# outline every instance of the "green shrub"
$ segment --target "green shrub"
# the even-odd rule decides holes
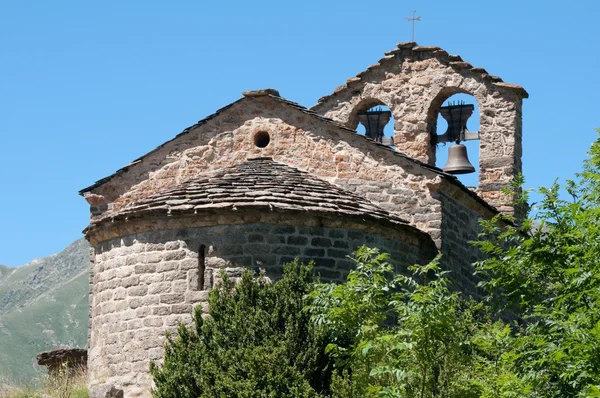
[[[179,326],[177,337],[169,337],[166,345],[164,363],[160,366],[152,362],[151,370],[155,383],[153,395],[160,398],[183,397],[318,397],[328,393],[331,367],[330,360],[324,351],[326,344],[325,338],[319,334],[309,321],[309,315],[303,311],[304,297],[312,287],[312,269],[294,262],[285,266],[283,278],[273,283],[253,276],[250,271],[245,271],[240,282],[230,289],[226,276],[221,287],[213,289],[209,296],[209,317],[203,319],[199,308],[194,315],[194,329]]]
[[[527,386],[515,385],[511,387],[511,395],[504,394],[496,381],[500,379],[513,380],[514,376],[505,355],[510,349],[510,329],[500,322],[492,323],[480,305],[463,299],[457,292],[450,290],[446,273],[438,267],[437,260],[424,266],[415,265],[409,268],[414,276],[395,275],[386,255],[375,249],[360,247],[355,254],[356,269],[350,272],[346,283],[337,285],[327,284],[318,285],[310,295],[310,310],[313,321],[331,338],[326,350],[335,358],[338,372],[334,374],[332,386],[333,396],[340,398],[363,397],[458,397],[462,398],[518,396]]]

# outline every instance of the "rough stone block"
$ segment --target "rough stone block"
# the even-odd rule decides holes
[[[163,278],[165,282],[170,281],[172,281],[178,279],[185,279],[187,274],[185,271],[181,270],[176,270],[174,271],[169,271],[164,273],[164,278]]]
[[[332,243],[330,239],[322,237],[316,237],[311,239],[311,245],[317,247],[331,247],[332,245]]]
[[[325,258],[313,258],[315,265],[322,267],[327,267],[334,268],[336,265],[336,261],[335,259]]]
[[[304,236],[288,236],[287,239],[287,244],[290,245],[295,245],[304,246],[308,244],[308,238]]]
[[[185,302],[194,304],[200,302],[205,301],[208,299],[208,295],[209,291],[203,290],[205,291],[189,291],[185,293]]]
[[[178,250],[176,251],[165,251],[162,257],[163,260],[164,258],[164,261],[170,261],[181,260],[185,258],[186,258],[186,250]]]
[[[170,291],[171,287],[171,282],[168,281],[166,282],[153,283],[148,286],[147,294],[155,294],[166,293]]]
[[[135,309],[139,308],[142,304],[142,298],[140,297],[134,297],[127,300],[129,307],[129,308],[134,309]]]
[[[305,248],[304,251],[304,255],[308,257],[312,257],[321,258],[325,256],[325,249],[319,248]]]
[[[164,323],[164,317],[158,316],[151,316],[153,317],[148,317],[144,319],[143,320],[143,325],[146,327],[162,327]]]
[[[296,227],[292,226],[274,226],[271,231],[273,234],[284,235],[290,235],[296,233]]]
[[[272,251],[270,251],[274,254],[290,256],[300,256],[301,254],[301,250],[299,247],[287,246],[282,245],[280,246],[273,246]]]
[[[163,304],[176,304],[184,302],[184,298],[183,294],[176,294],[170,293],[168,294],[161,294],[160,297],[160,303]]]
[[[157,265],[156,271],[159,272],[164,272],[173,271],[179,269],[180,262],[176,261],[165,261],[158,264]]]
[[[164,275],[160,273],[149,273],[147,274],[140,274],[140,280],[139,278],[140,283],[141,283],[149,285],[153,283],[155,283],[162,282],[164,278]]]
[[[171,242],[166,242],[164,245],[164,249],[168,251],[171,251],[179,249],[181,246],[181,242],[179,241],[169,241]]]
[[[136,286],[132,286],[127,289],[128,296],[143,296],[147,294],[148,292],[148,287],[145,285],[140,285]]]
[[[271,246],[267,244],[264,244],[256,243],[254,244],[248,244],[244,246],[244,254],[248,255],[263,254],[268,254],[271,250]]]
[[[191,314],[192,312],[192,305],[188,304],[177,304],[171,306],[171,313],[174,314]]]
[[[151,252],[145,254],[143,263],[147,263],[150,264],[155,263],[159,263],[163,258],[163,253],[161,252]],[[165,255],[168,254],[167,252]]]
[[[101,384],[90,387],[90,398],[123,398],[124,396],[123,390],[117,388],[111,384]]]
[[[172,293],[181,294],[185,292],[188,288],[188,284],[187,280],[176,280],[172,282],[171,283],[171,291]]]
[[[255,255],[252,257],[254,264],[255,265],[260,267],[261,266],[265,267],[267,266],[276,265],[277,263],[276,256],[267,254],[263,255]]]
[[[344,259],[349,255],[349,252],[347,250],[343,250],[332,248],[328,248],[327,251],[327,255],[328,257]]]
[[[346,235],[346,231],[341,229],[330,229],[327,234],[330,238],[335,239],[344,239]]]
[[[136,286],[139,284],[139,276],[130,276],[132,277],[123,278],[121,281],[121,286],[127,288],[131,287]]]
[[[192,258],[187,258],[185,259],[180,261],[180,265],[179,269],[184,270],[189,270],[193,269],[198,268],[199,264],[198,259]]]
[[[333,247],[336,248],[342,248],[346,249],[349,248],[349,242],[347,241],[341,240],[337,240],[333,242]]]
[[[152,315],[161,316],[169,315],[171,313],[170,310],[171,307],[167,305],[163,305],[165,306],[152,307]]]
[[[139,265],[135,265],[134,269],[136,274],[152,273],[156,272],[156,265],[154,264],[137,264]],[[130,275],[125,275],[128,276]]]
[[[147,316],[151,315],[151,311],[152,312],[150,307],[145,306],[145,307],[140,308],[136,309],[136,317],[139,318],[144,318]]]
[[[285,244],[286,238],[285,240],[285,236],[279,235],[266,235],[265,238],[266,243],[270,244],[271,245],[275,245],[279,246],[280,245]]]
[[[224,245],[216,248],[215,253],[215,255],[220,256],[236,256],[243,255],[244,253],[243,247],[240,245]]]
[[[263,235],[259,234],[252,234],[248,235],[248,242],[251,243],[263,242],[265,240]]]

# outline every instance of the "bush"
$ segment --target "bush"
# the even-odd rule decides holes
[[[521,379],[535,387],[535,397],[575,397],[600,396],[600,138],[592,146],[582,172],[575,180],[568,180],[565,187],[554,184],[549,188],[540,188],[541,201],[533,206],[538,211],[521,225],[499,229],[495,220],[483,223],[485,239],[477,245],[489,256],[477,264],[477,269],[485,278],[484,287],[488,288],[493,303],[501,309],[508,307],[528,322],[517,331],[513,350],[515,371]]]
[[[445,272],[438,267],[437,260],[424,266],[415,265],[409,268],[414,276],[395,275],[393,265],[388,262],[388,255],[362,246],[355,254],[356,269],[351,272],[345,284],[338,285],[326,284],[318,285],[311,295],[310,310],[313,322],[325,330],[331,341],[326,350],[335,358],[338,371],[334,376],[332,386],[333,396],[341,398],[360,397],[463,397],[493,397],[522,395],[502,395],[499,379],[511,381],[511,392],[527,389],[516,380],[505,357],[511,342],[510,329],[500,322],[492,323],[481,305],[464,299],[456,292],[451,290]]]
[[[309,315],[303,311],[304,297],[312,288],[312,269],[294,262],[285,266],[283,278],[273,284],[262,278],[254,278],[250,271],[246,270],[238,284],[229,290],[229,282],[225,276],[222,285],[209,294],[209,317],[203,319],[199,307],[194,313],[194,329],[190,330],[183,326],[179,327],[177,337],[169,337],[166,346],[164,362],[162,366],[152,363],[151,370],[155,383],[153,395],[161,398],[186,397],[319,397],[328,393],[331,368],[330,360],[324,351],[326,344],[325,338],[309,323]]]

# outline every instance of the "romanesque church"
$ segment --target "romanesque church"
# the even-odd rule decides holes
[[[105,396],[108,390],[130,397],[149,397],[152,383],[148,361],[162,359],[165,332],[174,330],[178,322],[190,323],[193,306],[206,306],[207,294],[222,271],[235,278],[243,268],[262,269],[273,279],[281,275],[283,264],[296,258],[313,262],[322,280],[341,281],[354,264],[346,257],[362,244],[387,252],[399,273],[413,263],[426,263],[441,252],[441,266],[450,271],[455,287],[468,294],[478,295],[471,268],[479,253],[467,242],[476,238],[479,218],[489,218],[500,212],[519,216],[502,191],[521,170],[522,134],[522,100],[529,95],[522,87],[509,83],[437,47],[425,47],[403,42],[374,64],[343,83],[308,109],[270,89],[243,92],[241,98],[199,121],[160,146],[80,192],[90,205],[90,223],[84,232],[92,247],[90,274],[89,380],[92,396]],[[444,106],[444,102],[455,93],[472,94],[479,107],[480,128],[476,133],[466,130],[466,122],[474,107],[467,104]],[[461,141],[479,139],[479,164],[470,165]],[[436,167],[436,150],[440,143],[450,143],[452,153],[447,166]],[[467,189],[454,175],[477,170],[479,186]],[[382,136],[383,127],[393,115],[393,137]],[[447,131],[436,131],[440,113],[449,122]],[[365,134],[356,133],[358,124],[365,126]],[[390,111],[372,108],[385,105]]]

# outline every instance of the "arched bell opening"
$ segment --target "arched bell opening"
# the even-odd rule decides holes
[[[474,96],[453,88],[441,93],[431,108],[428,123],[431,139],[433,158],[433,164],[447,172],[456,176],[465,186],[478,187],[479,165],[479,147],[480,111],[477,101]]]
[[[388,146],[395,148],[393,140],[394,136],[394,118],[391,109],[384,103],[377,99],[365,99],[356,106],[348,122],[348,127],[356,130],[358,134],[364,135],[373,140]]]

